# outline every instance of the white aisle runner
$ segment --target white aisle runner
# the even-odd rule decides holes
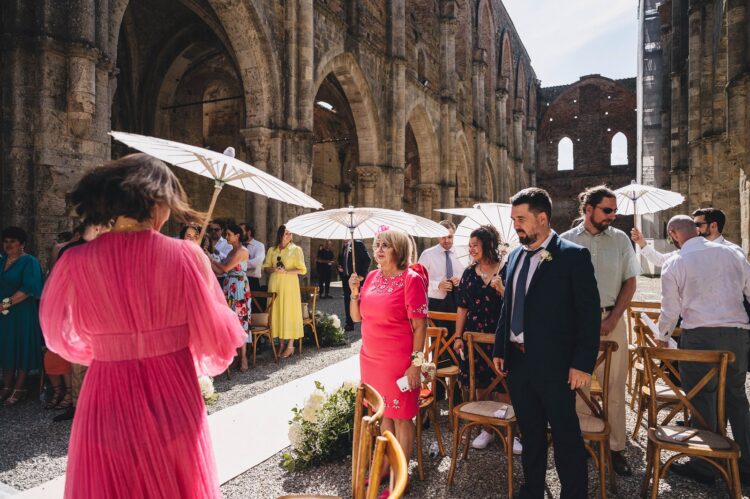
[[[289,445],[288,434],[288,422],[291,417],[291,409],[297,405],[302,405],[314,388],[314,381],[320,381],[329,390],[333,390],[348,380],[355,381],[359,379],[359,363],[357,355],[314,373],[298,379],[210,415],[208,419],[211,436],[218,469],[219,479],[222,484],[266,460]],[[57,499],[63,497],[65,477],[61,476],[36,487],[12,496],[14,498]]]

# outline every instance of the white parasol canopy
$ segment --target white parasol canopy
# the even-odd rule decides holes
[[[404,212],[386,209],[349,206],[345,208],[334,209],[304,214],[289,220],[285,225],[290,232],[302,236],[319,239],[332,239],[336,240],[355,239],[368,239],[373,238],[380,232],[390,229],[400,230],[415,237],[440,237],[447,236],[449,232],[446,228],[431,220]]]
[[[469,208],[449,208],[435,210],[442,213],[457,215],[465,217],[457,227],[454,237],[454,245],[457,258],[465,265],[471,264],[468,252],[468,246],[471,232],[483,225],[492,225],[497,229],[500,235],[500,249],[506,253],[520,244],[518,236],[514,228],[511,218],[511,205],[499,203],[478,203]]]
[[[678,193],[661,189],[655,187],[638,184],[633,180],[629,185],[619,188],[614,191],[617,197],[617,207],[619,215],[638,215],[651,214],[677,206],[684,202],[684,197]]]
[[[227,154],[173,141],[152,137],[122,132],[111,131],[109,135],[132,148],[141,151],[173,165],[214,180],[215,188],[208,211],[208,216],[200,237],[202,238],[219,194],[225,184],[287,203],[307,208],[320,209],[322,204],[310,196],[292,186],[261,170],[233,157],[234,149],[229,147]]]

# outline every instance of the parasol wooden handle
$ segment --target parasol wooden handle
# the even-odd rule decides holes
[[[223,186],[216,182],[215,186],[206,216],[206,218],[203,224],[198,238],[199,244],[202,243],[205,234],[218,198],[218,196],[221,191]]]

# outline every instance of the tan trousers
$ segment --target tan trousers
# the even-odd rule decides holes
[[[75,364],[71,364],[71,379],[72,391],[73,407],[77,406],[77,403],[84,378],[86,372],[88,368],[87,366]]]
[[[608,391],[608,421],[611,429],[610,438],[610,450],[615,451],[623,451],[626,446],[626,404],[625,399],[626,389],[628,358],[627,327],[624,314],[617,322],[614,329],[606,336],[601,336],[601,340],[613,341],[617,343],[619,349],[612,354],[610,369],[610,375]],[[578,396],[577,401],[577,411],[583,413],[591,412]],[[602,364],[594,373],[599,381],[603,381],[604,375]],[[602,314],[602,320],[610,313],[609,312]],[[588,393],[589,387],[584,390]]]

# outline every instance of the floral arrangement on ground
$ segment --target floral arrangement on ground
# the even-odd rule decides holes
[[[321,311],[316,311],[316,325],[319,341],[321,347],[337,347],[347,345],[349,342],[345,332],[341,326],[341,320],[336,314],[328,314]],[[311,339],[311,335],[306,335],[306,339]]]
[[[215,391],[213,380],[210,376],[204,375],[198,376],[198,380],[202,396],[206,405],[212,404],[218,399],[219,395]]]
[[[314,390],[307,399],[302,408],[296,407],[292,409],[293,416],[289,424],[289,438],[292,449],[282,455],[282,466],[291,472],[328,462],[339,460],[349,455],[351,451],[357,383],[347,382],[331,393],[327,393],[323,385],[316,380]]]

